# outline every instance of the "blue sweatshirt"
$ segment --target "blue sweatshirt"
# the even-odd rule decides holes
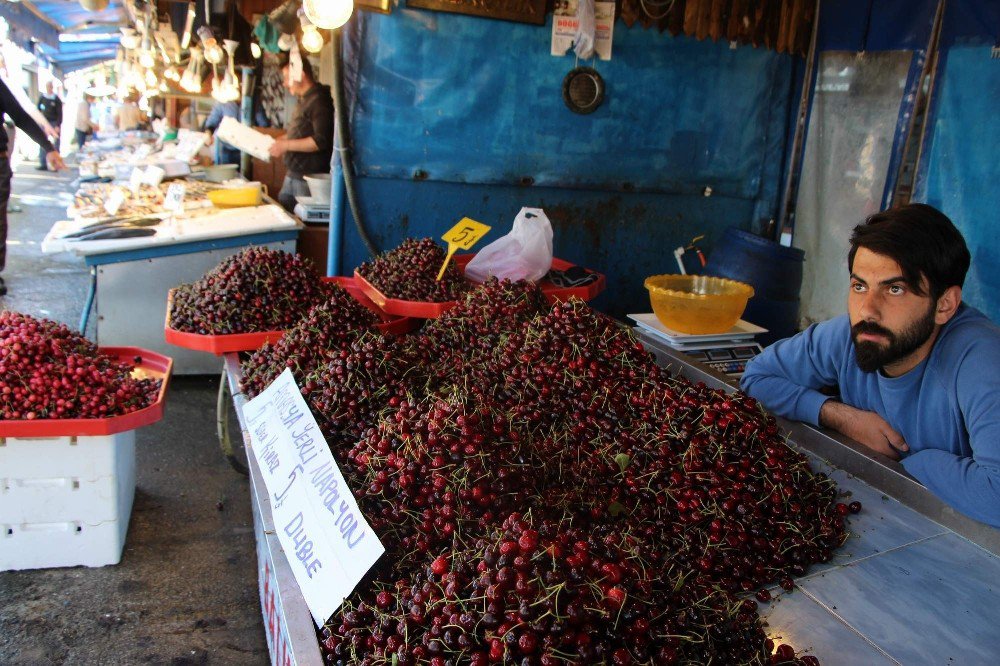
[[[878,414],[904,438],[910,449],[900,461],[907,471],[941,499],[965,515],[1000,528],[1000,329],[975,308],[963,304],[953,318],[943,326],[926,360],[902,376],[891,378],[879,373],[864,373],[856,365],[847,314],[813,326],[795,336],[772,345],[749,363],[741,381],[741,388],[779,416],[818,425],[820,409],[829,397],[816,390],[825,387],[837,387],[842,403]]]

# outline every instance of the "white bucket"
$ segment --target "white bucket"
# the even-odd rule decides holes
[[[304,179],[309,187],[311,198],[322,201],[329,201],[331,197],[331,174],[314,174],[304,175]]]

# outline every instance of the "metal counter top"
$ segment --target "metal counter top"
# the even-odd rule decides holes
[[[956,513],[903,471],[901,466],[850,441],[805,425],[778,419],[789,436],[789,443],[811,456],[814,470],[828,473],[843,491],[864,505],[861,513],[849,517],[850,536],[830,562],[812,567],[790,594],[774,586],[774,601],[760,607],[770,637],[816,656],[824,664],[1000,664],[1000,531]],[[692,380],[731,392],[738,383],[637,330],[637,335],[659,363]]]

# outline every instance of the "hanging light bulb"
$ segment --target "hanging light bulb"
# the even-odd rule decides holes
[[[303,10],[313,25],[323,29],[337,29],[344,25],[350,18],[353,12],[353,0],[303,0]]]
[[[122,47],[128,50],[136,49],[140,43],[140,37],[135,29],[127,27],[124,27],[120,29],[122,33],[120,40]]]
[[[189,92],[197,92],[201,90],[201,49],[192,45],[190,52],[190,59],[186,68],[180,80],[180,86],[185,90]]]
[[[251,54],[254,59],[260,59],[262,55],[262,51],[261,48],[257,42],[251,42],[250,46]]]
[[[151,68],[155,66],[155,61],[154,54],[150,51],[142,51],[139,57],[139,64],[146,68]]]
[[[196,16],[196,9],[195,4],[193,1],[189,3],[184,30],[180,45],[181,49],[187,49],[190,44],[194,21]]]
[[[221,102],[225,102],[236,101],[240,96],[240,92],[239,81],[235,73],[234,57],[238,42],[231,40],[224,40],[224,46],[229,58],[224,76],[220,82],[217,76],[213,79],[213,86],[212,97]]]
[[[205,60],[214,65],[220,63],[224,55],[223,49],[220,47],[211,30],[208,26],[202,26],[198,31],[198,35],[201,41]]]
[[[162,92],[167,92],[169,91],[169,87],[166,82],[167,81],[161,81],[158,88]]]
[[[224,55],[222,50],[217,43],[209,43],[204,46],[204,57],[206,61],[212,64],[218,64],[222,59]]]
[[[164,71],[163,75],[165,79],[176,81],[180,80],[180,76],[177,71],[176,67],[170,64]]]
[[[158,80],[155,72],[151,69],[147,69],[145,76],[145,82],[147,89],[156,88],[158,84]]]
[[[303,32],[302,41],[302,47],[307,51],[311,53],[317,53],[321,51],[324,45],[324,41],[316,26],[312,24],[307,16],[304,12],[300,11],[300,19]]]

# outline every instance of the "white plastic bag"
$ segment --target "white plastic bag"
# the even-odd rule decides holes
[[[596,24],[595,15],[595,0],[579,0],[577,13],[578,29],[574,37],[574,52],[579,59],[589,59],[594,57]]]
[[[553,254],[553,232],[550,222],[542,209],[525,207],[519,212],[514,221],[512,231],[483,248],[466,266],[465,273],[468,278],[478,282],[483,282],[491,276],[501,279],[537,281],[546,275],[551,266]]]

